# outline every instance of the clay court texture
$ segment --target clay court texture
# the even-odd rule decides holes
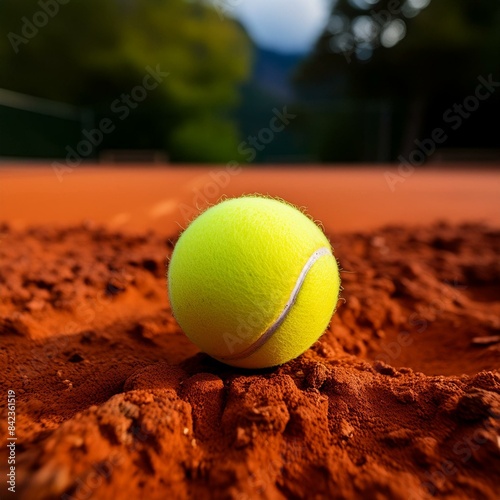
[[[497,499],[500,494],[500,169],[471,164],[398,170],[398,165],[313,167],[242,167],[233,163],[217,167],[79,165],[58,175],[51,165],[0,165],[0,348],[2,436],[16,437],[15,446],[0,448],[1,498],[8,497],[9,480],[15,484],[16,497],[27,499],[189,498],[254,499],[316,498],[361,499]],[[304,208],[325,230],[340,264],[343,289],[336,313],[324,336],[300,357],[279,367],[260,370],[237,369],[215,361],[189,342],[171,314],[166,285],[166,266],[180,232],[199,211],[223,198],[258,192],[279,197]]]

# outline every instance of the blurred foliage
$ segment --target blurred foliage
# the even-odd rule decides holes
[[[251,44],[240,26],[228,19],[221,21],[216,11],[204,1],[168,0],[73,0],[61,5],[55,0],[1,0],[0,8],[0,87],[24,93],[91,108],[95,111],[97,120],[104,116],[112,116],[111,103],[141,84],[149,66],[170,73],[157,88],[148,92],[147,98],[141,102],[105,141],[102,147],[128,147],[165,148],[172,159],[184,161],[222,161],[231,159],[237,150],[238,134],[231,114],[239,99],[239,85],[247,79],[250,70]],[[41,3],[58,6],[58,12],[30,39],[23,36],[23,25],[42,10]],[[26,42],[19,42],[15,36],[22,36]]]
[[[173,132],[171,140],[172,149],[178,152],[181,157],[188,157],[195,162],[217,162],[221,158],[228,159],[238,157],[235,146],[239,141],[238,135],[232,123],[228,120],[214,119],[210,114],[190,121],[185,122]]]
[[[414,147],[413,140],[430,132],[431,128],[442,125],[442,113],[456,102],[462,102],[465,97],[474,93],[478,76],[493,74],[496,80],[500,80],[500,2],[489,0],[381,0],[338,0],[333,7],[329,24],[319,40],[313,53],[300,68],[297,75],[298,87],[306,90],[328,86],[335,89],[334,95],[372,102],[384,100],[393,103],[395,109],[393,124],[399,127],[401,136],[392,142],[391,160]],[[500,92],[496,92],[488,103],[447,143],[447,147],[458,146],[491,147],[494,140],[491,134],[493,114],[498,115]],[[329,122],[322,131],[321,159],[334,159],[336,147],[345,148],[346,134],[339,142],[328,131],[341,128],[344,118],[341,114],[331,114]],[[350,150],[355,152],[357,137],[354,127],[350,135]],[[496,109],[495,114],[485,108]],[[323,93],[329,99],[333,96]]]

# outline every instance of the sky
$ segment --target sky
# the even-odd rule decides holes
[[[226,0],[225,4],[227,9],[235,17],[240,20],[256,43],[264,48],[286,53],[306,53],[311,49],[325,27],[331,10],[332,0]]]

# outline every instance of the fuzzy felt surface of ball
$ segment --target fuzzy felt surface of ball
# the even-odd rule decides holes
[[[220,361],[233,366],[248,368],[263,368],[282,364],[302,354],[321,336],[327,327],[336,308],[340,287],[339,270],[329,241],[317,224],[294,206],[276,199],[256,195],[229,199],[211,207],[196,218],[181,235],[173,251],[168,268],[168,289],[172,313],[188,338],[204,352]]]

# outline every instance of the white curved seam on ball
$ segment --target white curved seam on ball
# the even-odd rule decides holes
[[[219,359],[226,360],[236,360],[243,359],[253,354],[268,341],[281,325],[287,317],[289,312],[296,301],[303,284],[308,273],[317,260],[323,256],[327,255],[331,255],[330,249],[326,247],[322,247],[314,252],[303,267],[300,273],[289,298],[283,310],[274,323],[252,344],[241,352],[228,356],[218,356]]]

